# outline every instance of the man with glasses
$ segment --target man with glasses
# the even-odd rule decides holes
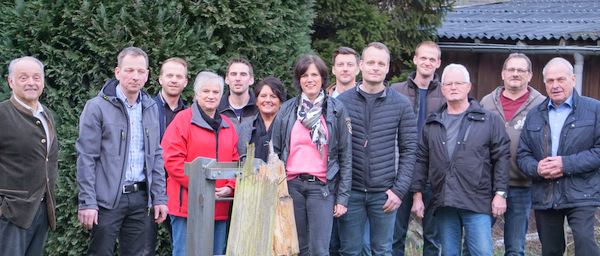
[[[530,59],[523,53],[511,53],[505,61],[501,74],[504,85],[498,87],[492,92],[484,97],[481,102],[482,106],[500,116],[504,122],[511,141],[510,148],[510,174],[509,189],[504,195],[506,199],[507,207],[504,217],[504,233],[505,255],[525,255],[525,242],[531,205],[531,180],[518,168],[516,154],[520,134],[529,110],[543,101],[545,97],[535,89],[528,85],[532,77],[532,65]]]
[[[491,228],[491,216],[497,217],[503,214],[506,208],[506,200],[502,195],[507,192],[509,177],[510,140],[504,128],[504,124],[500,117],[485,109],[474,99],[467,97],[471,87],[469,74],[464,66],[457,64],[449,64],[442,73],[442,93],[448,102],[427,118],[422,130],[417,153],[417,160],[410,190],[415,193],[414,205],[423,205],[420,195],[425,191],[427,180],[431,182],[431,188],[434,193],[433,204],[435,218],[442,246],[442,255],[459,255],[461,251],[461,243],[464,228],[466,241],[472,255],[491,255],[493,251]],[[413,211],[420,217],[424,216],[424,207],[413,207]]]

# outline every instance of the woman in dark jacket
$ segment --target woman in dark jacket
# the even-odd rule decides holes
[[[324,62],[317,55],[304,55],[298,60],[294,69],[294,84],[300,91],[300,95],[284,103],[273,123],[273,143],[275,151],[285,163],[289,192],[293,199],[296,224],[300,249],[300,255],[314,255],[329,255],[329,245],[331,234],[333,218],[345,214],[350,191],[352,175],[351,170],[351,146],[350,121],[347,113],[341,102],[336,99],[327,96],[324,90],[328,82],[328,70]]]
[[[250,122],[244,122],[238,126],[237,132],[239,137],[238,152],[240,156],[244,155],[247,151],[246,147],[246,143],[255,145],[255,157],[267,162],[269,150],[268,143],[271,139],[272,135],[272,124],[282,104],[286,100],[286,95],[282,83],[278,78],[272,77],[267,77],[256,84],[254,91],[256,98],[256,104],[259,110],[259,114]]]

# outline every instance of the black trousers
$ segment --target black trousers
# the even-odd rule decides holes
[[[141,191],[128,194],[122,194],[118,206],[113,209],[108,209],[100,207],[98,214],[98,225],[94,225],[91,232],[90,243],[88,250],[88,255],[113,256],[117,236],[119,240],[119,247],[118,249],[119,255],[125,255],[129,256],[142,255],[143,250],[146,243],[146,234],[148,226],[149,210],[147,203],[147,191]]]
[[[575,207],[577,208],[538,210],[535,210],[536,225],[542,248],[542,255],[546,256],[563,255],[565,249],[564,222],[565,216],[572,231],[575,245],[575,255],[579,256],[600,255],[594,234],[594,224],[597,207]]]
[[[43,246],[47,237],[49,225],[46,202],[41,202],[38,208],[32,224],[28,229],[21,228],[11,223],[4,215],[0,216],[0,255],[18,255],[33,256],[42,255]]]

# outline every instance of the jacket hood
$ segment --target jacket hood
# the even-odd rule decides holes
[[[528,85],[527,88],[530,94],[528,99],[526,103],[524,104],[529,104],[530,102],[534,100],[538,97],[545,97],[538,91],[532,87]],[[498,104],[500,100],[501,93],[505,90],[505,86],[499,86],[491,93],[494,104]]]
[[[98,96],[107,100],[113,104],[119,104],[120,100],[117,98],[116,93],[117,86],[119,85],[119,81],[113,77],[105,83],[102,88],[98,94]],[[144,109],[154,105],[156,102],[152,99],[150,95],[143,90],[140,90],[141,99],[142,105]]]
[[[195,99],[191,107],[192,109],[192,114],[191,123],[199,127],[213,131],[213,128],[205,121],[200,112],[200,107]],[[226,116],[222,115],[216,111],[215,110],[215,114],[218,114],[222,116],[220,127],[223,128],[227,128],[230,126],[229,125],[225,119],[227,118]]]

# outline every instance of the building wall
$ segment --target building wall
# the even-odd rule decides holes
[[[470,96],[480,100],[498,86],[503,85],[501,74],[502,67],[504,60],[508,57],[509,53],[482,53],[454,52],[442,51],[442,65],[437,71],[440,76],[445,66],[451,63],[455,63],[464,65],[470,73],[472,85]],[[582,86],[582,92],[578,92],[582,95],[598,99],[600,99],[600,56],[585,56]],[[551,59],[555,57],[562,57],[568,60],[573,64],[576,63],[571,55],[564,56],[554,55],[533,55],[527,54],[532,61],[533,75],[530,85],[545,95],[547,95],[544,87],[542,71],[546,63]]]

